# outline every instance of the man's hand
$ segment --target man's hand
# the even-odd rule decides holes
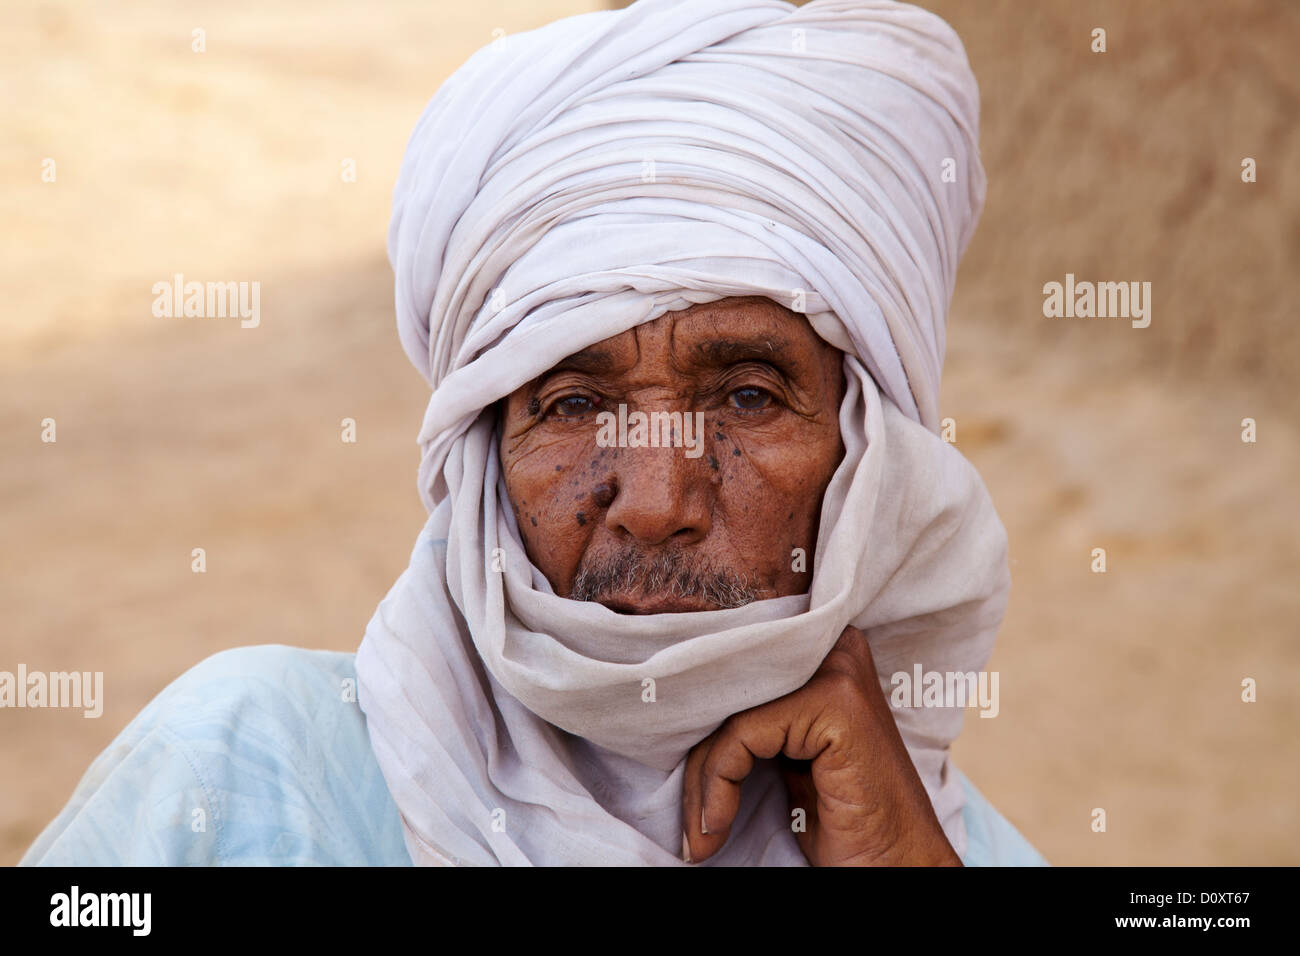
[[[780,758],[793,809],[802,808],[806,814],[806,831],[795,834],[802,851],[812,865],[962,865],[946,838],[901,738],[880,685],[867,640],[861,631],[849,626],[808,684],[784,697],[730,717],[718,730],[695,746],[687,757],[684,790],[684,828],[692,862],[701,862],[723,846],[739,806],[742,782],[759,758]]]

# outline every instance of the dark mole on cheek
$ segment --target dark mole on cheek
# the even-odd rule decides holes
[[[555,471],[557,472],[561,472],[563,471],[563,467],[559,465],[555,465]]]
[[[740,456],[741,452],[739,448],[734,448],[733,451],[733,455],[736,456]]]
[[[581,526],[585,525],[586,521],[585,514],[582,512],[576,512],[576,519],[580,527]]]
[[[608,507],[612,502],[615,494],[614,489],[607,481],[598,485],[593,489],[592,494],[593,501],[598,507],[603,508]]]
[[[537,520],[535,516],[530,516],[531,523],[535,528],[538,524]]]
[[[724,440],[725,435],[721,432],[715,432],[715,438],[718,440]]]
[[[529,402],[527,408],[528,414],[534,416],[538,414],[540,410],[540,403],[538,399],[534,397]]]
[[[719,466],[717,460],[713,455],[709,455],[709,461],[710,465],[713,470],[718,470]]]

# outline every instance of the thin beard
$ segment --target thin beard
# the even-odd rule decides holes
[[[572,600],[589,601],[602,594],[619,593],[661,596],[665,591],[674,598],[699,598],[721,609],[740,607],[757,599],[759,590],[750,585],[747,578],[727,568],[716,568],[706,560],[699,567],[681,562],[680,557],[662,552],[650,557],[625,550],[613,559],[581,568],[575,578],[571,594]]]

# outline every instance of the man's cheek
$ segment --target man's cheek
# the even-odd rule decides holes
[[[786,527],[790,525],[790,517],[802,505],[777,492],[756,473],[751,470],[743,474],[725,474],[720,484],[714,512],[715,517],[713,535],[717,540],[730,542],[730,548],[746,562],[769,572],[780,563],[772,558],[783,545]],[[770,572],[764,579],[770,582]]]
[[[598,457],[591,437],[587,434],[561,431],[557,433],[535,430],[516,443],[503,457],[503,466],[508,489],[517,504],[521,495],[530,498],[547,493],[554,495],[564,482],[576,483]]]
[[[752,452],[746,447],[745,452],[766,485],[776,496],[801,503],[805,508],[815,507],[844,453],[837,434],[823,441],[809,440],[805,434],[805,442],[765,447]]]
[[[528,497],[526,505],[521,503],[516,507],[516,518],[528,559],[541,571],[558,594],[567,594],[584,548],[584,541],[590,533],[591,525],[583,526],[572,520],[566,520],[556,501],[549,498],[546,491],[535,491]]]
[[[540,436],[519,448],[507,467],[507,487],[524,542],[531,559],[557,590],[567,590],[586,542],[596,527],[598,507],[591,499],[605,472],[608,450],[598,448],[583,435]]]
[[[719,486],[719,509],[730,535],[739,546],[737,552],[743,555],[765,584],[785,593],[802,593],[806,588],[816,543],[816,521],[826,486],[811,459],[793,465],[784,453],[752,454],[746,447],[744,461],[739,460],[724,470]]]
[[[800,447],[792,455],[790,447],[776,447],[733,432],[727,437],[735,439],[719,443],[710,455],[710,464],[716,461],[715,475],[720,488],[720,494],[747,504],[757,521],[777,518],[773,510],[779,508],[782,501],[797,500],[806,491],[811,472],[805,449]],[[783,519],[786,511],[778,516]]]

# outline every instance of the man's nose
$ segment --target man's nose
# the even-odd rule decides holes
[[[645,545],[652,546],[671,541],[680,545],[694,544],[707,537],[711,524],[713,489],[708,456],[689,458],[682,447],[634,447],[620,449],[614,467],[617,492],[605,515],[606,526],[616,534],[626,533]]]

